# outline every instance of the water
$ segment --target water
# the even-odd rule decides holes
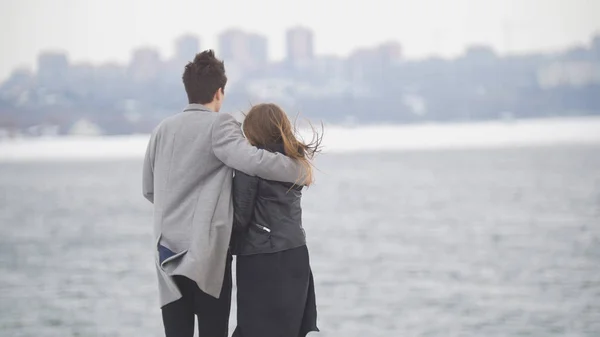
[[[428,123],[396,125],[379,125],[348,127],[329,125],[325,128],[324,145],[327,152],[332,153],[364,152],[387,150],[491,149],[498,148],[530,146],[583,145],[600,144],[600,116],[555,118],[504,121],[459,122],[449,123]],[[150,135],[124,135],[95,137],[75,136],[4,139],[0,138],[0,162],[50,160],[77,160],[143,158]],[[308,142],[312,137],[311,129],[300,129],[301,133]]]
[[[600,145],[476,150],[337,154],[324,155],[318,162],[318,182],[305,193],[304,218],[315,276],[321,336],[489,336],[600,336]],[[13,162],[0,165],[0,336],[162,336],[152,249],[151,206],[140,196],[140,159],[92,162]]]

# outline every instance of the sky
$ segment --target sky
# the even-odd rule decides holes
[[[421,58],[433,55],[448,57],[458,56],[471,44],[488,44],[502,54],[560,50],[577,44],[588,44],[594,34],[600,34],[600,0],[212,0],[0,0],[0,81],[5,79],[16,67],[23,67],[35,70],[36,57],[43,51],[67,51],[72,62],[89,62],[95,64],[110,62],[127,63],[134,48],[149,46],[157,48],[165,58],[172,56],[174,39],[183,34],[190,33],[199,35],[203,49],[212,48],[218,50],[215,39],[219,33],[229,28],[238,28],[266,35],[270,43],[270,57],[280,60],[284,55],[285,29],[299,25],[311,28],[315,33],[316,54],[346,56],[355,48],[375,46],[391,40],[401,42],[406,58]]]

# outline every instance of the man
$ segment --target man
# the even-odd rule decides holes
[[[301,165],[282,155],[260,150],[252,146],[244,139],[238,122],[229,114],[219,113],[224,97],[224,89],[227,81],[223,62],[217,59],[211,49],[196,55],[194,60],[186,65],[183,75],[183,81],[190,104],[180,113],[163,120],[152,134],[147,149],[143,171],[143,195],[154,204],[154,231],[156,247],[155,255],[164,328],[167,337],[193,336],[195,314],[198,320],[199,337],[227,337],[231,295],[231,256],[228,251],[232,225],[233,211],[231,199],[232,169],[267,179],[289,182],[300,182],[304,172]]]

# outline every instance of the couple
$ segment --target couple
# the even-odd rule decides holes
[[[286,114],[275,104],[260,104],[252,107],[241,126],[230,114],[219,113],[224,97],[224,90],[227,80],[223,62],[217,59],[211,49],[196,55],[193,61],[184,66],[183,83],[190,103],[183,111],[162,121],[152,133],[146,153],[143,171],[143,194],[154,206],[155,256],[164,329],[167,337],[192,337],[194,333],[194,319],[197,315],[199,337],[227,337],[231,302],[232,280],[231,268],[232,254],[236,256],[238,324],[232,336],[239,337],[304,337],[308,332],[316,331],[316,306],[313,280],[301,217],[301,198],[303,186],[308,186],[312,181],[311,159],[318,150],[320,138],[309,144],[299,141]]]

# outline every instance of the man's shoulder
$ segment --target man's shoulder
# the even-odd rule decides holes
[[[172,115],[165,118],[161,120],[157,126],[155,127],[154,132],[158,133],[159,132],[167,128],[171,125],[175,123],[176,123],[179,118],[178,114],[174,115]]]
[[[212,125],[212,129],[214,134],[218,135],[227,134],[233,129],[241,129],[241,123],[237,120],[236,120],[234,116],[228,113],[220,112],[218,113],[214,113],[214,119]]]
[[[215,122],[217,117],[215,113],[205,112],[185,112],[185,111],[170,116],[163,119],[157,126],[154,130],[164,132],[168,130],[172,130],[179,129],[183,125],[193,125],[197,127],[205,126],[210,128]]]
[[[236,125],[241,125],[241,122],[236,119],[231,113],[224,112],[214,113],[215,117],[214,116],[215,120],[220,123],[232,123]]]

